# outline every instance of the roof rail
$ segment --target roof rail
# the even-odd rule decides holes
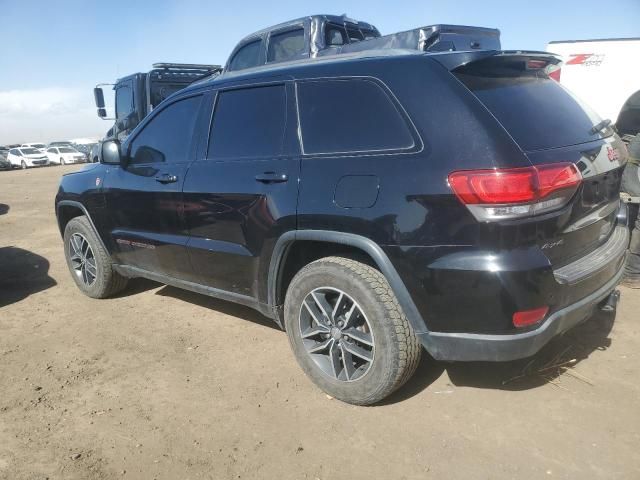
[[[151,65],[155,69],[166,69],[195,70],[202,70],[214,72],[222,69],[221,65],[197,64],[173,63],[155,63]]]

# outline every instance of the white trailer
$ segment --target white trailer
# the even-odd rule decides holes
[[[551,75],[597,112],[604,119],[609,119],[616,124],[619,133],[628,140],[640,132],[640,38],[621,38],[615,39],[552,41],[547,46],[547,51],[561,56],[563,61],[562,68]]]

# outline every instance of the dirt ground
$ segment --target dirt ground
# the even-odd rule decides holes
[[[84,297],[75,287],[66,266],[52,206],[60,174],[83,167],[69,166],[0,173],[0,479],[267,479],[427,479],[576,478],[640,479],[640,291],[623,289],[617,315],[602,313],[548,345],[535,359],[505,364],[444,364],[425,358],[411,382],[382,405],[366,408],[350,406],[328,398],[307,380],[291,355],[286,336],[267,319],[246,308],[145,281],[134,281],[122,295],[105,301]],[[577,360],[572,369],[561,371],[554,367],[535,374],[552,361]],[[524,378],[507,381],[525,372]]]

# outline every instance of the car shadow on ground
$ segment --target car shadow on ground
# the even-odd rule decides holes
[[[0,204],[0,215],[2,215],[7,214],[10,208],[9,205],[1,203]]]
[[[218,299],[201,294],[169,286],[166,286],[155,293],[158,295],[168,296],[206,308],[210,309],[223,314],[232,316],[258,324],[266,327],[281,330],[273,320],[266,317],[255,310],[246,306]]]
[[[56,281],[48,275],[49,267],[49,261],[45,258],[32,252],[13,246],[0,247],[0,308],[22,300],[33,294],[47,289],[56,285]]]
[[[382,404],[392,404],[409,398],[425,390],[446,371],[452,386],[518,391],[536,388],[551,383],[559,384],[559,378],[564,374],[564,369],[557,365],[573,367],[590,356],[594,351],[607,349],[612,344],[609,336],[614,324],[616,311],[608,312],[597,309],[589,319],[560,336],[553,339],[534,356],[526,359],[508,362],[460,362],[452,363],[436,361],[424,352],[422,360],[415,374],[406,385],[385,400]]]

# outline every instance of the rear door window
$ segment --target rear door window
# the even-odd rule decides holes
[[[302,136],[303,150],[305,154],[318,154],[372,152],[411,149],[414,145],[414,138],[407,122],[385,90],[375,82],[365,79],[337,79],[335,80],[322,80],[302,81],[297,84],[298,104]]]
[[[229,90],[218,92],[209,139],[208,158],[213,159],[268,158],[282,154],[284,136],[286,124],[286,96],[284,84],[272,85]]]
[[[477,62],[481,65],[471,64],[454,72],[456,76],[487,108],[498,120],[524,151],[546,149],[583,143],[602,138],[600,133],[591,133],[592,127],[601,121],[597,114],[557,82],[538,71],[525,71],[515,65],[511,65],[497,62]]]
[[[303,27],[296,29],[270,35],[267,57],[267,62],[280,62],[302,58],[305,56],[305,40]]]
[[[241,47],[236,53],[230,63],[229,70],[239,70],[254,67],[260,65],[260,57],[262,41],[260,40],[256,40]]]

